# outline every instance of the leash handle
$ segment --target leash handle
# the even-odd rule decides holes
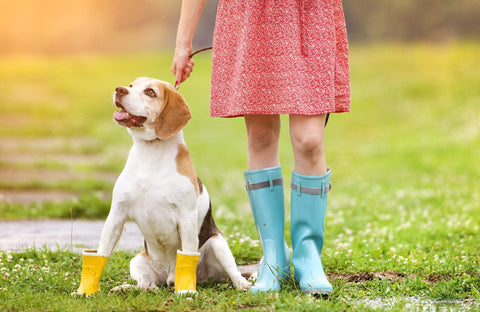
[[[211,50],[212,48],[212,46],[208,46],[210,47],[203,48],[193,52],[193,53],[189,55],[189,58],[194,58],[192,57],[199,53],[204,51]],[[180,83],[176,82],[174,86],[177,91],[179,89]]]

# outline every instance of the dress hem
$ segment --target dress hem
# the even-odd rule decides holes
[[[246,115],[301,115],[312,116],[325,114],[330,113],[346,113],[350,112],[350,108],[344,108],[346,109],[342,109],[333,111],[326,110],[328,111],[324,111],[309,113],[301,112],[303,113],[297,112],[270,112],[272,111],[265,112],[261,111],[255,112],[244,113],[220,114],[216,114],[210,113],[210,117],[227,118],[232,118],[243,117]]]

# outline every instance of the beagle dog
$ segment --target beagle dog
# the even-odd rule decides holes
[[[110,255],[119,239],[127,219],[134,220],[145,238],[145,249],[130,261],[130,273],[133,280],[137,281],[137,287],[145,290],[156,289],[158,284],[174,285],[177,250],[188,253],[200,253],[197,271],[197,283],[210,280],[219,281],[229,278],[237,289],[246,290],[252,285],[239,272],[229,246],[214,222],[208,191],[197,176],[183,136],[183,128],[191,118],[190,111],[184,99],[170,83],[150,78],[138,78],[128,87],[117,87],[114,96],[114,103],[120,109],[114,113],[113,117],[117,124],[124,126],[133,138],[133,145],[129,153],[127,162],[114,187],[111,208],[103,229],[98,247],[98,254]],[[123,289],[135,286],[129,285]]]

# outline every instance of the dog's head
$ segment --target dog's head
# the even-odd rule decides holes
[[[172,85],[166,82],[151,78],[138,78],[128,87],[117,87],[114,96],[114,104],[122,110],[114,112],[113,118],[119,125],[127,127],[132,135],[148,140],[158,139],[165,140],[171,137],[185,126],[191,118],[191,113],[184,99],[175,89]]]

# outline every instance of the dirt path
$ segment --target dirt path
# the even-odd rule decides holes
[[[103,228],[104,220],[96,221],[74,220],[73,223],[69,220],[43,220],[27,221],[23,221],[0,221],[0,250],[5,252],[9,250],[14,251],[21,251],[27,248],[33,248],[42,249],[45,247],[50,250],[66,249],[80,252],[84,249],[96,249]],[[135,223],[127,222],[124,229],[122,236],[116,248],[118,250],[128,250],[133,251],[143,249],[144,239]]]
[[[37,138],[33,139],[19,138],[0,138],[0,202],[28,204],[48,201],[53,202],[63,202],[76,199],[82,194],[58,189],[42,189],[41,184],[60,185],[77,181],[102,181],[113,185],[119,173],[100,170],[91,170],[102,164],[108,163],[108,157],[101,153],[95,153],[96,150],[100,151],[100,141],[92,138],[53,138]],[[107,198],[110,194],[101,194]],[[32,188],[31,185],[40,185]]]

